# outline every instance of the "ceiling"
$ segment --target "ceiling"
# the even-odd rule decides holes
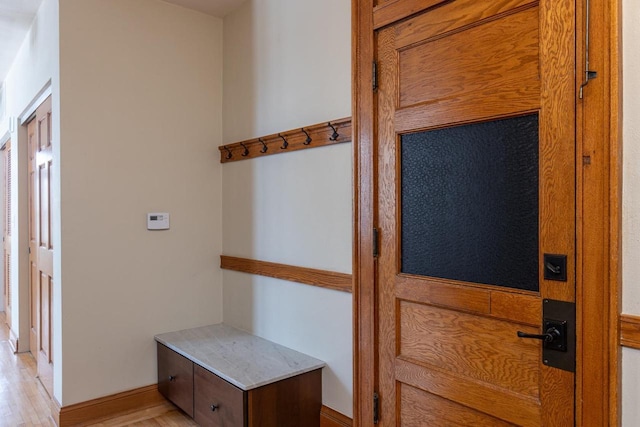
[[[0,82],[4,81],[21,44],[22,43],[42,1],[43,0],[0,0]],[[215,16],[222,17],[234,10],[246,0],[162,0],[167,2]]]
[[[27,32],[31,25],[42,0],[0,0],[0,82],[4,80],[16,55],[21,44],[25,37]]]
[[[164,1],[178,5],[187,8],[199,11],[213,16],[222,17],[234,10],[244,2],[244,0],[162,0]]]

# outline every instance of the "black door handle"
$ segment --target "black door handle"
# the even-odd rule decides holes
[[[525,338],[538,339],[543,341],[546,343],[551,343],[560,338],[561,334],[559,330],[554,327],[552,327],[547,329],[546,333],[542,334],[530,334],[519,331],[517,331],[517,335],[521,338]]]
[[[545,265],[546,269],[550,271],[551,273],[556,274],[560,274],[562,270],[561,271],[561,267],[553,264],[549,262],[546,262]]]

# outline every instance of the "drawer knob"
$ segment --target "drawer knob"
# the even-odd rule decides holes
[[[172,382],[175,381],[176,377],[172,375],[170,375],[168,379],[171,383]]]
[[[220,407],[214,404],[212,404],[211,407],[211,411],[214,412]]]

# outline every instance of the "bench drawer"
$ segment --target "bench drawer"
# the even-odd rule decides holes
[[[238,388],[198,365],[194,365],[194,420],[200,425],[204,427],[244,427],[246,423],[245,411],[246,405],[246,393]]]
[[[194,405],[193,393],[194,391],[193,362],[158,342],[157,348],[158,358],[158,388],[161,394],[163,395],[190,416],[193,417]]]

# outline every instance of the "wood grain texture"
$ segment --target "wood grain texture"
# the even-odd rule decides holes
[[[427,41],[439,36],[461,30],[470,25],[479,25],[486,20],[493,20],[498,19],[506,14],[517,12],[523,8],[535,6],[538,0],[457,0],[453,2],[447,2],[426,14],[419,15],[412,19],[394,26],[396,33],[395,43],[398,50],[414,43]]]
[[[491,292],[491,316],[497,318],[508,320],[513,322],[525,324],[537,327],[541,324],[542,314],[542,305],[541,300],[538,296],[512,293],[493,290]]]
[[[196,423],[179,409],[168,401],[163,401],[162,403],[146,408],[137,410],[123,414],[116,414],[108,418],[87,424],[93,427],[175,427],[199,427]]]
[[[434,7],[446,1],[447,0],[391,0],[380,4],[373,9],[373,24],[375,29],[379,29],[392,23],[432,7]]]
[[[477,107],[478,99],[482,99],[483,104],[486,95],[498,92],[506,96],[512,94],[521,97],[539,98],[538,41],[538,8],[534,7],[499,19],[468,27],[463,31],[430,41],[423,42],[399,52],[400,108],[423,103],[437,103],[442,100],[457,99],[459,103],[471,103]],[[448,52],[455,52],[454,56]]]
[[[248,427],[298,427],[302,426],[315,427],[320,427],[320,414],[322,403],[322,370],[318,369],[313,371],[257,388],[249,391],[247,407],[248,413]]]
[[[620,1],[591,0],[592,69],[598,70],[598,78],[590,82],[585,91],[585,100],[578,103],[578,159],[581,164],[583,156],[589,156],[591,164],[577,169],[578,207],[577,268],[578,310],[578,348],[588,348],[588,354],[578,359],[576,425],[586,425],[584,419],[594,426],[619,425],[619,348],[618,325],[620,272],[620,148]],[[355,205],[354,222],[356,235],[354,249],[354,325],[356,329],[354,340],[355,373],[354,392],[356,408],[355,417],[371,420],[371,402],[374,355],[371,327],[374,323],[372,288],[374,264],[370,254],[373,203],[371,197],[373,186],[372,172],[374,168],[372,159],[374,130],[372,120],[375,103],[372,96],[370,65],[373,58],[373,1],[352,0],[354,75],[353,81]],[[574,79],[577,88],[582,81],[584,10],[584,2],[578,2],[578,68]],[[383,5],[401,8],[400,2],[379,0],[377,26],[386,25],[404,16],[391,14],[384,22],[381,18]],[[499,116],[504,113],[494,104],[492,114]],[[452,5],[456,7],[464,0],[456,0]],[[424,118],[428,119],[428,109],[424,108]],[[609,398],[609,404],[601,404]],[[605,276],[598,273],[608,271]]]
[[[218,426],[246,426],[246,396],[245,392],[198,365],[194,363],[194,408],[193,412],[194,420],[200,425],[207,426],[211,425]]]
[[[7,426],[38,426],[55,427],[54,421],[50,415],[50,400],[46,391],[36,377],[36,368],[35,361],[30,353],[15,354],[9,344],[9,329],[5,324],[5,313],[0,311],[0,371],[1,375],[0,400],[0,425]]]
[[[620,315],[620,345],[640,350],[640,317],[624,314]]]
[[[158,390],[161,394],[172,402],[192,418],[194,414],[194,363],[190,360],[181,355],[162,344],[157,343],[157,366]]]
[[[576,152],[575,125],[576,117],[574,76],[575,78],[575,3],[568,1],[555,1],[548,0],[540,2],[540,56],[541,106],[539,116],[540,126],[539,133],[540,155],[539,178],[540,191],[539,196],[540,260],[545,253],[567,254],[567,282],[544,280],[543,268],[539,268],[540,291],[543,298],[574,302],[576,284],[575,280],[576,202],[575,176],[576,166]]]
[[[320,418],[320,427],[353,427],[353,420],[350,418],[328,407],[323,405],[321,409]]]
[[[602,391],[602,395],[609,396],[608,409],[608,424],[615,427],[621,421],[621,364],[622,352],[618,342],[618,323],[622,302],[622,186],[622,67],[621,61],[622,49],[621,19],[622,8],[620,0],[604,2],[606,13],[603,25],[596,26],[595,33],[604,33],[605,43],[605,52],[608,52],[608,70],[601,76],[608,81],[608,99],[606,112],[610,115],[607,129],[609,145],[608,153],[609,185],[609,209],[608,213],[609,227],[609,248],[608,252],[609,266],[609,279],[606,286],[609,297],[608,305],[609,315],[608,340],[608,382]]]
[[[530,333],[540,333],[539,328],[523,327],[507,321],[483,319],[479,321],[477,316],[403,301],[399,303],[400,327],[399,357],[419,364],[432,366],[459,376],[476,380],[491,386],[513,391],[519,394],[537,397],[539,393],[538,380],[539,342],[518,338],[517,333],[518,329]]]
[[[352,141],[351,117],[344,118],[307,126],[303,128],[295,129],[238,142],[228,144],[218,147],[220,154],[220,162],[225,163],[284,153]],[[329,126],[329,122],[336,130],[338,136],[333,140],[333,129]],[[307,136],[304,132],[305,130],[312,140],[307,144]]]
[[[620,197],[621,182],[620,95],[619,79],[620,75],[619,1],[591,0],[589,67],[599,74],[585,86],[582,100],[577,100],[578,161],[580,166],[577,170],[578,204],[578,217],[581,221],[578,236],[578,297],[582,310],[577,314],[582,326],[577,329],[578,348],[583,347],[583,353],[577,361],[577,423],[597,426],[620,425],[620,350],[618,333],[620,301]],[[577,89],[584,81],[585,17],[583,2],[577,2],[581,8],[578,17],[578,66],[575,84]]]
[[[156,384],[108,396],[60,408],[59,417],[60,422],[58,427],[89,425],[95,425],[98,421],[116,417],[119,415],[134,411],[138,411],[162,404],[166,401],[158,391],[158,388]]]
[[[352,276],[348,274],[323,270],[314,269],[269,262],[229,256],[221,255],[221,260],[220,267],[224,269],[259,275],[316,286],[344,292],[351,292],[352,286]]]
[[[400,388],[400,424],[404,427],[422,427],[426,426],[433,427],[465,426],[470,427],[509,427],[514,425],[500,420],[483,413],[458,404],[454,402],[423,391],[417,388],[403,384]]]
[[[517,323],[539,327],[542,316],[541,299],[536,295],[525,293],[515,293],[511,290],[500,290],[495,286],[458,282],[436,278],[400,274],[396,279],[396,297],[400,299],[456,309],[499,319],[509,320]]]
[[[479,20],[429,39],[414,38],[411,44],[399,49],[395,37],[402,32],[395,27],[411,28],[411,23],[442,11],[446,5],[379,31],[377,35],[379,85],[375,102],[378,131],[377,161],[372,167],[378,178],[376,206],[381,239],[377,273],[378,296],[379,386],[384,427],[392,427],[403,413],[397,406],[399,388],[408,384],[506,422],[521,425],[569,425],[573,423],[573,386],[571,373],[545,377],[539,342],[517,338],[516,330],[537,333],[541,322],[541,299],[539,294],[438,279],[426,279],[400,274],[400,186],[398,134],[536,112],[542,117],[540,121],[540,223],[548,222],[540,236],[541,243],[565,251],[572,258],[575,239],[573,179],[575,168],[572,109],[566,100],[573,90],[573,82],[568,71],[574,62],[572,47],[574,10],[569,2],[520,5],[507,11],[497,9],[496,16],[479,15],[476,4],[465,2]],[[572,300],[575,275],[570,274],[568,283],[541,289],[541,293]],[[466,13],[457,1],[450,9],[452,22]],[[522,406],[513,411],[513,401]],[[561,115],[552,113],[563,107]],[[414,375],[428,381],[416,381]]]
[[[483,108],[479,109],[477,105],[469,101],[455,98],[441,100],[436,103],[421,103],[395,111],[395,132],[404,133],[440,128],[446,125],[474,123],[487,120],[494,120],[532,113],[538,111],[540,100],[536,93],[528,90],[521,96],[515,93],[502,90],[498,88],[495,92],[488,93],[483,98]]]
[[[395,375],[399,381],[430,393],[435,394],[459,404],[473,408],[480,408],[482,412],[507,422],[526,427],[540,427],[541,409],[538,399],[525,397],[507,391],[486,386],[474,381],[444,371],[422,367],[399,359],[396,363]]]
[[[388,415],[381,417],[381,427],[392,427],[397,407],[396,387],[398,383],[395,372],[395,361],[398,347],[396,324],[398,319],[395,284],[398,273],[397,262],[398,240],[396,234],[398,227],[397,220],[396,167],[398,152],[397,138],[393,127],[394,113],[398,90],[398,81],[396,73],[399,64],[394,39],[395,34],[391,26],[377,32],[377,52],[379,83],[377,94],[377,156],[374,168],[377,177],[376,200],[377,208],[376,219],[379,230],[379,255],[377,261],[376,284],[378,300],[377,306],[378,374],[378,390],[380,397],[380,413]]]
[[[374,100],[372,63],[374,56],[373,0],[352,0],[352,85],[353,171],[353,341],[353,423],[357,426],[363,425],[373,419],[373,396],[377,379],[377,373],[375,356],[376,312],[376,297],[374,280],[375,261],[373,256],[374,198],[374,178],[373,174],[374,154],[374,122],[373,110]]]
[[[405,300],[414,301],[434,305],[448,307],[464,311],[487,315],[491,313],[491,294],[489,290],[468,286],[452,284],[440,279],[424,277],[399,275],[396,280],[396,297]]]

